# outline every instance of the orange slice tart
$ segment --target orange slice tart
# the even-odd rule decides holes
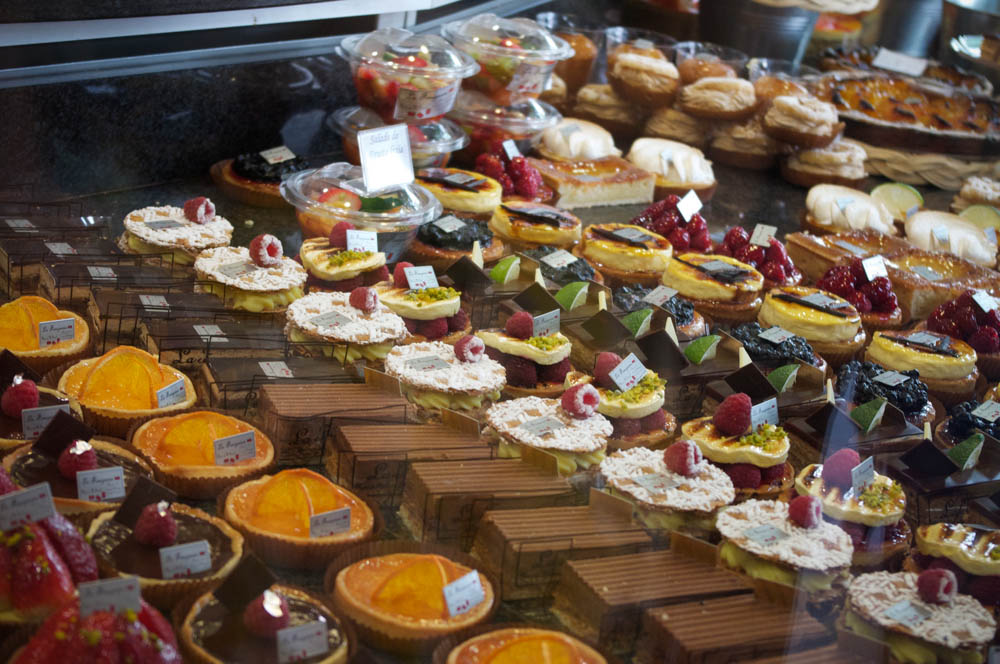
[[[274,447],[268,436],[252,425],[232,417],[213,411],[193,411],[174,416],[153,418],[140,426],[132,433],[130,445],[156,469],[159,481],[184,497],[204,499],[214,498],[225,488],[263,473],[274,461]],[[222,439],[228,439],[231,444],[225,447],[215,443]],[[251,433],[253,438],[252,455],[247,441]],[[244,434],[243,445],[235,437]]]
[[[0,350],[6,348],[16,355],[28,366],[40,375],[62,364],[78,360],[86,355],[90,344],[88,325],[82,317],[70,311],[60,310],[46,299],[36,296],[23,296],[0,306]],[[54,333],[39,327],[42,322],[73,320],[72,338],[68,338],[68,324],[59,326],[61,333]],[[54,342],[48,340],[62,339]]]
[[[521,664],[528,661],[537,664],[606,664],[607,660],[594,649],[573,637],[558,631],[523,627],[496,629],[466,640],[451,650],[444,664]]]
[[[481,572],[479,576],[485,598],[465,612],[454,616],[450,614],[444,595],[444,587],[470,573],[472,569],[440,555],[419,553],[393,553],[386,555],[363,559],[344,568],[337,574],[333,594],[335,605],[356,624],[362,638],[375,647],[403,654],[411,654],[429,648],[436,640],[484,621],[490,616],[496,600],[492,585]]]
[[[282,567],[305,568],[322,568],[328,565],[333,555],[347,546],[369,538],[374,531],[374,514],[364,501],[321,475],[306,469],[298,468],[286,470],[238,485],[231,490],[225,499],[224,514],[225,519],[244,535],[251,549],[265,562]],[[349,509],[349,515],[338,510]]]
[[[149,418],[190,407],[196,402],[196,393],[192,382],[186,375],[168,366],[159,364],[155,357],[144,351],[131,346],[119,346],[99,357],[80,361],[67,369],[60,379],[58,386],[59,391],[76,398],[83,408],[85,421],[102,433],[123,438],[134,424]],[[168,387],[173,388],[170,395],[162,391]]]

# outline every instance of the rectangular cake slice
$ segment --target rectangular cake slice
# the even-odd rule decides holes
[[[528,159],[538,170],[547,186],[557,192],[556,206],[566,209],[632,204],[652,203],[656,180],[655,175],[638,168],[620,157],[608,156],[601,159],[571,162],[556,162],[533,158]]]
[[[277,359],[254,355],[239,358],[209,357],[197,375],[204,386],[209,406],[216,408],[242,411],[255,411],[259,404],[259,391],[262,386],[281,383],[304,384],[327,384],[356,382],[357,378],[340,363],[330,358],[312,358],[288,357]]]

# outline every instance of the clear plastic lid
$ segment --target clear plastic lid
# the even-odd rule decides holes
[[[425,155],[449,153],[460,149],[470,142],[468,136],[456,123],[446,118],[429,123],[409,126],[411,152],[415,155]],[[358,131],[384,126],[385,123],[377,113],[360,106],[340,108],[333,113],[330,120],[332,127],[343,135],[355,139]]]
[[[466,20],[451,22],[442,27],[442,34],[460,48],[467,51],[471,49],[501,57],[511,57],[526,60],[562,60],[572,57],[574,51],[568,42],[554,35],[534,21],[526,18],[502,18],[492,14],[482,14]]]
[[[361,62],[381,69],[406,75],[444,77],[459,79],[475,74],[479,67],[474,60],[441,37],[431,34],[417,34],[400,28],[386,27],[367,34],[350,36],[343,39],[338,52],[356,64]]]
[[[500,106],[491,101],[489,97],[476,91],[462,90],[453,109],[447,115],[460,123],[483,125],[500,128],[512,134],[523,135],[538,133],[558,123],[562,118],[561,114],[551,105],[536,99],[528,99],[509,106]]]
[[[384,225],[399,226],[417,226],[437,218],[442,212],[442,205],[427,189],[414,183],[404,184],[369,195],[364,187],[361,167],[344,162],[336,162],[320,168],[297,172],[283,181],[280,188],[282,196],[300,211],[317,210],[364,227]],[[348,192],[360,198],[360,207],[327,205],[319,199],[334,189]]]

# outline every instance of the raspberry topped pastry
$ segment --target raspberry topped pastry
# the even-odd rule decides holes
[[[869,280],[861,258],[853,258],[849,263],[837,265],[829,269],[817,283],[818,288],[845,298],[851,303],[861,316],[862,323],[866,330],[872,332],[885,329],[896,329],[903,326],[903,316],[892,283],[887,276],[879,276]]]
[[[957,298],[944,303],[935,308],[926,322],[926,326],[929,331],[949,336],[967,343],[976,351],[978,368],[988,380],[1000,380],[1000,311],[996,307],[993,298],[972,290],[967,290]],[[981,302],[986,304],[978,304],[977,299]]]
[[[651,205],[628,223],[632,225],[637,225],[661,235],[669,241],[675,253],[709,253],[713,249],[707,223],[703,216],[696,212],[686,221],[676,207],[682,198],[675,194],[671,194]]]
[[[571,347],[571,341],[559,331],[542,336],[535,336],[533,328],[534,320],[530,313],[522,311],[516,313],[507,320],[503,329],[488,329],[476,331],[476,336],[484,343],[486,354],[506,368],[507,384],[503,392],[510,397],[534,396],[543,397],[555,397],[563,394],[565,378],[572,369],[569,358]]]
[[[993,612],[1000,606],[1000,560],[995,552],[999,543],[996,530],[973,524],[943,522],[919,526],[915,530],[915,546],[903,566],[906,571],[919,572],[929,569],[950,569],[956,575],[958,591],[972,596]]]
[[[222,299],[227,308],[255,312],[283,312],[290,303],[303,296],[308,273],[299,263],[283,255],[283,247],[277,238],[267,233],[254,238],[248,248],[238,247],[222,247],[206,250],[200,253],[194,263],[194,268],[200,283],[196,285],[196,291],[210,293]]]
[[[553,196],[553,191],[545,185],[541,174],[529,160],[522,156],[515,156],[511,160],[503,150],[494,150],[493,152],[480,154],[476,159],[475,170],[486,175],[500,183],[504,201],[518,200],[540,202],[549,202]]]
[[[808,148],[822,148],[828,145],[843,131],[845,124],[839,121],[837,110],[834,105],[809,96],[788,95],[774,97],[763,119],[764,131],[774,138],[785,143]]]
[[[437,286],[425,288],[410,288],[405,269],[414,265],[404,261],[396,264],[393,274],[393,288],[380,288],[378,296],[381,303],[402,318],[409,334],[406,343],[425,341],[442,341],[446,343],[454,343],[471,332],[471,324],[466,311],[461,308],[461,293],[453,288],[445,286]]]
[[[288,308],[285,332],[292,343],[305,344],[305,352],[310,355],[314,350],[332,356],[343,363],[355,362],[359,359],[378,362],[383,360],[394,345],[407,337],[405,321],[381,302],[374,289],[360,286],[350,294],[342,293],[312,293],[296,301]]]
[[[119,246],[125,253],[140,254],[171,254],[174,265],[191,266],[201,251],[211,248],[228,246],[234,229],[229,221],[215,214],[215,206],[208,198],[198,197],[186,201],[182,207],[168,206],[147,207],[130,212],[124,219],[125,231],[118,241]]]
[[[767,247],[750,244],[750,234],[741,226],[734,226],[728,230],[722,242],[716,245],[712,253],[719,255],[730,256],[757,269],[764,277],[764,289],[769,290],[775,286],[797,285],[801,282],[802,274],[795,266],[783,243],[775,237],[769,238]]]
[[[635,283],[653,286],[657,285],[672,256],[673,248],[665,238],[635,225],[614,223],[588,225],[583,231],[580,244],[573,249],[573,253],[583,257],[600,271],[610,286]]]
[[[310,291],[326,291],[349,292],[355,288],[388,280],[389,275],[384,252],[352,249],[348,249],[347,232],[357,229],[349,222],[339,222],[333,228],[327,238],[320,237],[304,239],[300,248],[299,259],[308,273],[307,284]]]

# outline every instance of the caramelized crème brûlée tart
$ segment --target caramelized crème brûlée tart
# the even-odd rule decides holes
[[[503,189],[498,181],[480,173],[454,168],[428,168],[419,170],[416,174],[416,182],[431,192],[438,200],[447,212],[462,212],[482,216],[483,220],[487,220],[496,207],[501,204]]]
[[[226,308],[254,312],[280,312],[297,299],[303,296],[308,274],[303,266],[291,258],[284,257],[280,241],[272,235],[263,234],[254,238],[249,247],[219,247],[201,252],[195,261],[194,268],[200,283],[195,286],[197,291],[210,293],[222,299]]]
[[[43,297],[26,295],[0,306],[0,349],[5,349],[16,355],[19,360],[41,376],[50,370],[62,364],[78,360],[87,355],[90,344],[89,327],[84,319],[71,311],[61,310]],[[38,326],[45,322],[44,331]],[[46,338],[39,338],[43,331]]]
[[[657,285],[671,258],[674,249],[667,239],[657,234],[635,225],[615,223],[590,225],[583,232],[581,242],[573,251],[593,263],[604,276],[609,285],[636,283],[644,285]]]
[[[834,368],[838,367],[854,358],[864,346],[867,337],[858,311],[845,299],[837,295],[814,288],[797,286],[775,288],[766,295],[758,316],[759,323],[764,327],[777,326],[807,340],[814,350]]]
[[[159,481],[182,496],[193,498],[214,498],[224,489],[239,482],[263,473],[274,461],[274,447],[269,437],[257,428],[239,419],[213,411],[193,411],[177,415],[152,419],[139,426],[131,436],[130,445],[155,468]],[[224,447],[215,445],[221,439],[229,439]]]
[[[676,290],[679,295],[692,302],[696,308],[716,322],[738,324],[754,320],[762,303],[761,295],[764,279],[762,274],[749,265],[727,256],[707,254],[687,253],[673,256],[661,278],[662,284]]]
[[[524,201],[509,201],[495,208],[489,223],[489,228],[515,250],[545,246],[569,249],[581,239],[581,222],[575,215],[554,206]]]
[[[421,265],[429,265],[439,272],[443,272],[456,261],[463,257],[472,258],[477,242],[483,263],[491,263],[501,258],[506,250],[503,241],[496,237],[486,221],[474,219],[470,217],[463,218],[462,214],[448,214],[418,227],[416,236],[407,250],[407,257]]]
[[[441,342],[421,342],[393,347],[385,359],[385,372],[399,380],[402,393],[411,403],[415,404],[425,417],[432,417],[444,409],[453,409],[476,416],[491,403],[499,400],[505,383],[505,371],[501,364],[485,356],[485,348],[481,339],[470,335],[460,340],[454,346]]]
[[[518,662],[561,662],[577,664],[606,664],[607,660],[598,652],[578,639],[558,631],[526,627],[515,627],[495,630],[473,637],[453,648],[443,664],[514,664]]]
[[[407,337],[405,321],[381,302],[374,289],[359,286],[352,294],[313,292],[291,304],[287,312],[286,335],[292,343],[301,344],[305,353],[311,355],[321,354],[333,357],[342,363],[352,363],[360,359],[382,362],[392,347]]]
[[[134,423],[153,417],[189,408],[196,402],[197,396],[191,379],[176,369],[158,363],[157,359],[148,353],[132,346],[117,346],[99,357],[80,361],[67,369],[59,379],[58,390],[76,399],[82,407],[85,421],[102,433],[123,438]]]
[[[117,243],[124,253],[170,255],[174,266],[190,266],[201,251],[210,248],[228,246],[234,229],[228,220],[215,214],[215,207],[211,200],[204,197],[198,197],[185,202],[183,207],[167,206],[147,207],[130,212],[124,219],[124,232]]]
[[[401,262],[395,268],[392,288],[379,288],[379,300],[402,319],[409,335],[405,338],[405,343],[413,343],[426,341],[440,341],[451,344],[471,332],[471,324],[468,314],[461,306],[461,292],[451,287],[438,285],[429,287],[411,288],[405,274],[405,267],[412,267],[409,263]]]
[[[735,491],[731,480],[719,467],[706,461],[695,443],[683,440],[673,444],[665,451],[637,447],[613,452],[601,462],[600,473],[607,483],[604,489],[635,504],[639,521],[649,529],[675,531],[709,541],[718,539],[715,523],[717,509],[734,502]]]
[[[915,544],[904,564],[904,570],[918,573],[924,570],[937,567],[946,567],[956,573],[959,591],[974,597],[995,613],[1000,606],[1000,531],[977,524],[960,524],[943,522],[918,526],[915,530]]]
[[[369,286],[389,279],[389,272],[386,266],[386,256],[384,252],[365,249],[349,248],[348,232],[358,230],[349,222],[340,222],[333,227],[327,238],[320,237],[304,239],[299,252],[299,259],[308,273],[307,282],[310,291],[326,291],[349,292],[359,286]]]
[[[526,396],[555,397],[563,393],[566,376],[572,369],[569,357],[572,345],[569,339],[559,330],[540,330],[543,334],[536,335],[533,328],[534,320],[530,313],[522,311],[516,313],[507,320],[503,329],[493,328],[476,331],[476,336],[485,344],[485,354],[505,367],[507,378],[504,393],[513,398]]]
[[[346,547],[370,538],[374,528],[374,516],[370,507],[357,496],[320,475],[305,468],[285,469],[274,475],[267,475],[233,487],[225,497],[224,518],[244,536],[250,549],[266,563],[282,567],[314,569],[325,567],[336,553]],[[348,508],[350,515],[330,514]]]
[[[941,334],[927,331],[879,331],[874,334],[865,356],[866,360],[880,365],[890,370],[901,371],[916,369],[931,394],[949,407],[974,398],[979,375],[976,351],[966,342]]]

